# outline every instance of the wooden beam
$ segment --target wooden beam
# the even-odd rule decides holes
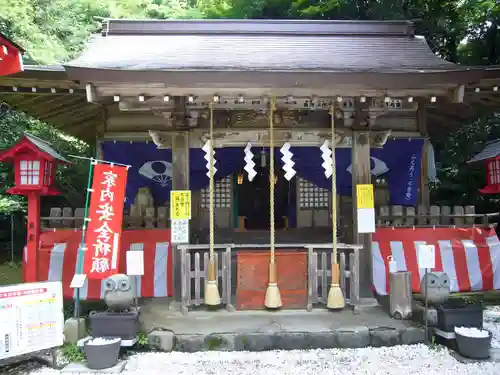
[[[66,88],[52,87],[54,88],[46,87],[38,87],[34,86],[30,87],[4,86],[0,86],[0,94],[10,94],[14,95],[18,94],[31,95],[45,95],[68,94],[86,94],[86,91],[81,89]]]
[[[299,98],[309,98],[313,96],[335,98],[336,96],[351,97],[383,97],[387,95],[393,98],[420,97],[429,97],[430,95],[443,96],[447,96],[452,85],[446,85],[434,86],[424,89],[410,89],[390,90],[382,89],[378,90],[359,86],[347,85],[337,85],[333,88],[275,87],[258,87],[252,88],[247,85],[239,87],[229,87],[225,86],[209,87],[201,85],[192,87],[177,87],[173,85],[167,88],[163,83],[143,84],[138,84],[129,83],[125,84],[100,85],[96,87],[99,97],[111,97],[118,94],[122,97],[136,97],[139,95],[143,95],[151,97],[162,97],[169,94],[171,97],[180,96],[185,97],[191,94],[203,97],[204,101],[211,100],[215,94],[220,95],[222,101],[226,97],[236,99],[240,94],[247,98],[260,98],[268,96],[285,97],[291,96]]]
[[[80,109],[87,104],[82,99],[82,97],[64,97],[57,101],[49,102],[52,104],[56,103],[56,105],[40,104],[40,108],[35,108],[33,112],[33,116],[38,118],[53,117],[57,117],[61,113],[66,113],[69,115],[71,115],[74,108]]]
[[[430,195],[428,179],[428,145],[427,116],[427,111],[425,107],[425,103],[419,100],[419,107],[417,113],[417,124],[420,134],[425,138],[422,155],[421,164],[421,169],[419,189],[420,195],[420,203],[426,207],[430,207]]]
[[[459,86],[452,90],[451,93],[450,98],[453,103],[462,103],[464,99],[465,89],[465,85],[459,85]]]
[[[86,94],[87,102],[92,103],[98,102],[97,101],[97,93],[94,86],[92,84],[88,83],[86,86]]]

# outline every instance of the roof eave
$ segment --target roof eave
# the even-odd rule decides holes
[[[312,89],[336,84],[369,86],[384,89],[391,89],[418,88],[429,85],[454,84],[459,85],[478,81],[484,78],[485,74],[484,69],[471,68],[471,69],[415,71],[344,71],[310,70],[201,70],[194,69],[152,70],[145,71],[135,70],[101,69],[64,65],[70,79],[86,82],[109,82],[124,83],[165,82],[168,86],[183,87],[195,87],[200,84],[206,87],[211,84],[215,87],[226,85],[244,84],[250,87],[308,87]],[[500,76],[500,70],[494,74]]]
[[[18,73],[12,75],[8,78],[32,79],[47,80],[68,80],[68,76],[64,67],[61,65],[37,66],[35,65],[25,65],[24,70]]]

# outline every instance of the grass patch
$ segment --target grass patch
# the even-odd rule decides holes
[[[21,283],[23,282],[22,277],[22,268],[20,263],[10,262],[5,262],[0,265],[0,285],[2,286]]]
[[[76,346],[78,345],[74,344],[70,344],[68,343],[63,345],[62,350],[63,354],[67,361],[72,362],[78,362],[76,363],[82,362],[85,360],[85,356],[81,349]]]

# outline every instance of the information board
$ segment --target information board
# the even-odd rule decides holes
[[[432,269],[436,267],[435,252],[435,246],[433,245],[419,245],[418,248],[417,259],[419,268],[424,269]]]
[[[189,243],[189,220],[185,219],[186,220],[180,220],[172,219],[171,222],[171,240],[172,244],[185,244]]]
[[[374,209],[374,190],[372,184],[356,184],[357,195],[356,193],[357,201],[357,209]]]
[[[182,220],[191,219],[191,190],[172,190],[170,196],[170,215],[172,220]]]
[[[64,335],[63,296],[61,282],[41,282],[39,283],[27,283],[0,287],[0,360],[56,347],[63,345]]]
[[[372,184],[357,184],[356,187],[357,209],[357,229],[358,233],[375,233],[375,219],[374,196],[374,190]]]

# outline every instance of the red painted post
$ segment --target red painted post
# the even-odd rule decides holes
[[[37,191],[27,194],[28,204],[27,240],[25,265],[26,267],[25,278],[24,282],[38,282],[38,253],[40,237],[40,195]]]

